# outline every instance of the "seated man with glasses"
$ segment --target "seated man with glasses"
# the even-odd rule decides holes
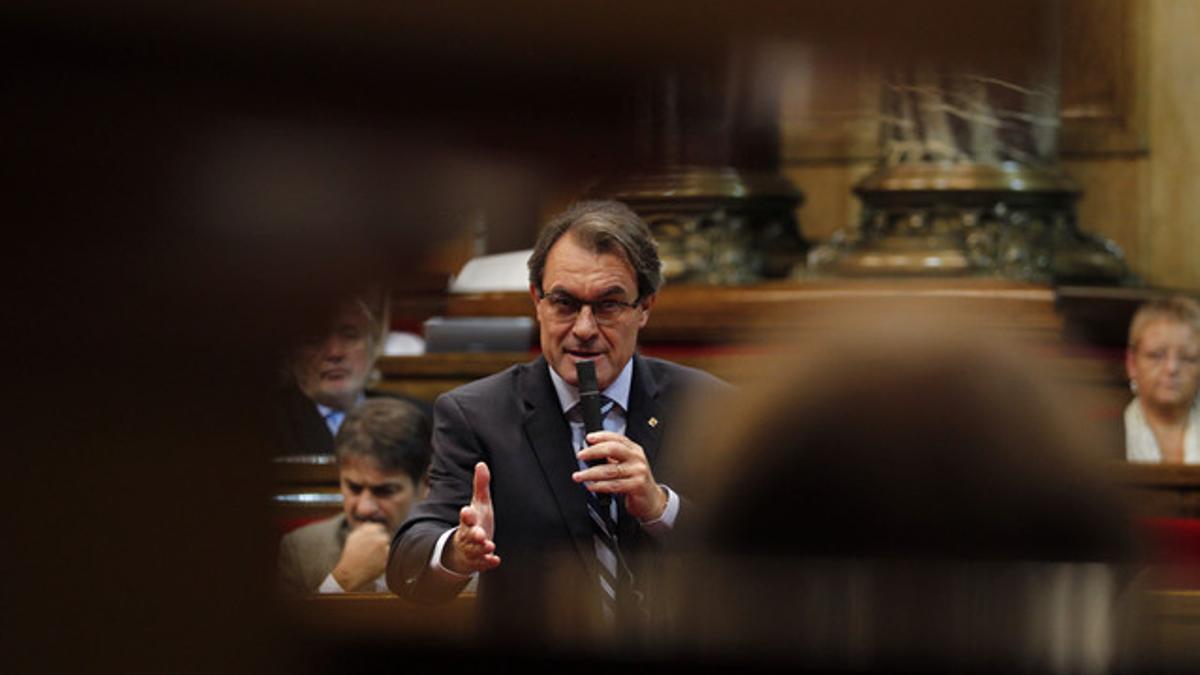
[[[542,357],[443,394],[435,404],[434,459],[429,500],[416,507],[393,541],[388,572],[388,584],[397,594],[426,602],[451,599],[472,577],[479,575],[478,600],[489,638],[548,641],[565,635],[631,633],[649,610],[644,588],[639,587],[639,564],[649,563],[689,506],[663,480],[664,438],[684,431],[687,423],[675,412],[682,397],[727,390],[727,385],[704,372],[636,354],[637,334],[647,323],[663,278],[656,245],[646,225],[626,205],[609,201],[579,203],[552,221],[541,233],[528,263],[531,296],[540,326]],[[605,404],[602,431],[584,435],[576,363],[592,361]]]

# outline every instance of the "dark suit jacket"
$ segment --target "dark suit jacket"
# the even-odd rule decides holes
[[[552,635],[555,629],[574,622],[591,623],[600,604],[595,579],[598,572],[584,488],[570,478],[579,467],[572,451],[571,435],[543,357],[445,393],[435,402],[432,483],[428,500],[416,506],[393,540],[388,575],[389,587],[401,596],[424,602],[447,601],[452,595],[438,591],[445,587],[431,582],[430,558],[439,535],[458,524],[459,510],[471,500],[474,464],[482,460],[489,465],[496,526],[494,538],[501,565],[479,576],[478,599],[481,616],[491,637]],[[635,356],[626,435],[642,446],[658,481],[670,484],[670,478],[658,472],[663,463],[663,438],[680,419],[671,416],[681,397],[728,387],[707,373],[656,359]],[[623,551],[632,558],[655,550],[656,545],[619,501],[619,535]],[[686,518],[686,504],[678,517]]]
[[[274,403],[276,455],[332,454],[334,450],[333,436],[313,401],[309,398],[293,383],[278,391]],[[368,398],[383,396],[401,399],[413,404],[428,416],[433,413],[428,402],[392,393],[367,390],[364,395]]]

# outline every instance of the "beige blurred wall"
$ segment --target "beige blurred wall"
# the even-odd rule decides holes
[[[1124,250],[1130,267],[1149,285],[1200,290],[1200,45],[1193,36],[1200,23],[1200,0],[1063,0],[1061,21],[1063,86],[1060,146],[1063,166],[1085,191],[1077,207],[1080,228],[1110,238]],[[870,169],[877,140],[868,119],[874,112],[872,67],[837,54],[805,54],[808,95],[789,96],[785,86],[780,122],[785,172],[807,196],[798,214],[803,232],[810,241],[819,241],[858,218],[859,204],[849,190]],[[821,76],[832,71],[839,77]]]
[[[1156,0],[1150,4],[1149,133],[1151,151],[1142,171],[1148,175],[1142,181],[1148,185],[1149,210],[1139,228],[1139,264],[1150,280],[1165,285],[1200,289],[1200,45],[1194,37],[1200,22],[1200,3],[1195,0]]]

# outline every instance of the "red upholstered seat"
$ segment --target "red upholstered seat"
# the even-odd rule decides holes
[[[277,521],[279,536],[282,536],[302,526],[321,520],[327,516],[322,515],[320,516],[296,517],[292,518],[282,518]]]
[[[1140,524],[1149,562],[1159,567],[1165,576],[1164,581],[1170,586],[1177,588],[1200,588],[1200,518],[1176,518],[1154,517],[1140,519]]]

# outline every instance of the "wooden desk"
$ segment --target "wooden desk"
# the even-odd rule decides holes
[[[1139,517],[1181,518],[1200,518],[1200,466],[1168,466],[1119,462],[1112,465],[1111,469],[1118,485],[1129,495],[1131,506]]]
[[[274,473],[276,489],[272,497],[272,506],[281,534],[305,523],[338,514],[342,511],[342,498],[339,485],[339,474],[333,455],[279,456],[272,461],[271,469]]]
[[[362,593],[322,594],[286,599],[285,609],[295,628],[304,633],[335,639],[356,638],[395,638],[413,642],[433,642],[437,644],[465,644],[475,633],[475,594],[465,592],[449,603],[429,606],[409,602],[389,593]]]
[[[1122,360],[1124,328],[1138,303],[1166,292],[1144,289],[1061,287],[987,279],[968,278],[949,280],[780,281],[746,287],[668,286],[661,292],[648,324],[639,335],[640,351],[703,369],[736,384],[746,385],[771,372],[772,345],[801,344],[827,325],[834,309],[905,299],[929,308],[952,311],[983,330],[1009,335],[1049,361],[1056,376],[1099,418],[1117,419],[1128,398]],[[427,354],[421,357],[383,357],[378,365],[383,377],[377,388],[432,401],[440,393],[537,356],[536,337],[527,351],[500,353]],[[534,316],[534,307],[526,293],[441,295],[435,307],[444,316]],[[428,298],[394,298],[391,312],[407,325],[419,325],[433,306]]]
[[[1017,331],[1026,335],[1041,335],[1058,338],[1063,324],[1055,308],[1056,294],[1051,286],[980,278],[946,280],[922,279],[790,281],[771,282],[742,287],[691,285],[669,285],[660,292],[649,322],[638,338],[643,345],[657,343],[724,344],[795,335],[821,326],[832,309],[867,302],[886,302],[901,298],[931,307],[950,308],[974,314],[983,325]],[[534,306],[526,292],[447,295],[442,308],[445,316],[534,316]],[[429,303],[416,299],[396,298],[391,306],[394,317],[408,317],[415,312],[428,311]]]

